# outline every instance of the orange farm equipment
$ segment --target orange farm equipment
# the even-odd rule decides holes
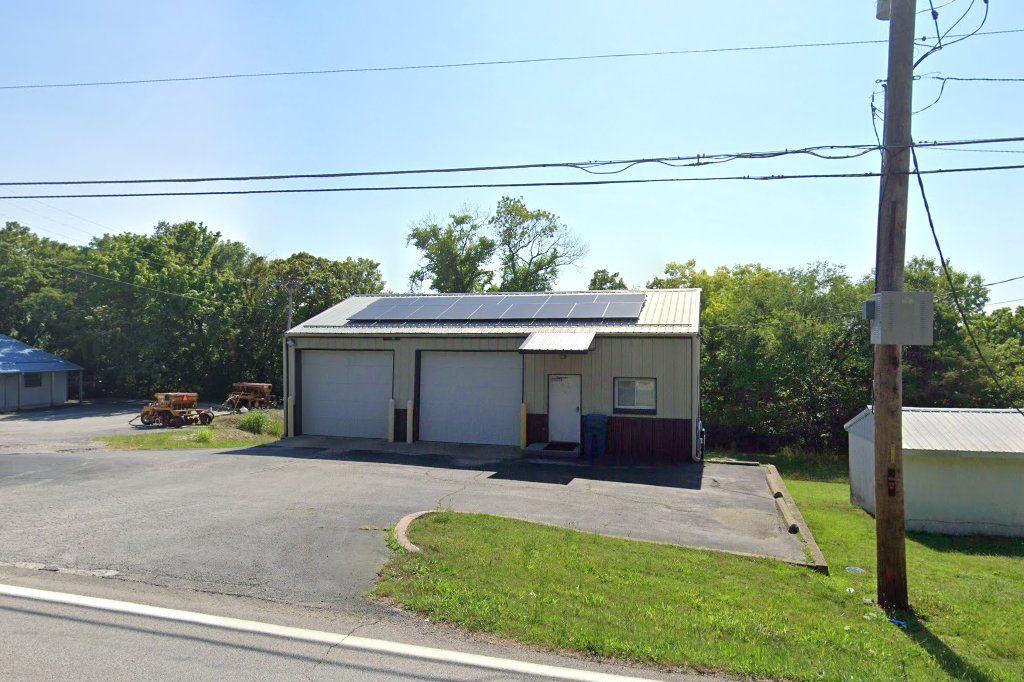
[[[209,425],[215,416],[211,411],[202,409],[198,405],[199,394],[195,393],[178,393],[155,393],[155,401],[145,406],[139,417],[143,425],[158,425],[168,427],[179,428],[187,424]]]
[[[224,403],[225,407],[234,411],[239,411],[243,408],[250,409],[269,409],[277,406],[276,396],[272,394],[272,384],[266,383],[243,383],[232,384],[232,391]]]

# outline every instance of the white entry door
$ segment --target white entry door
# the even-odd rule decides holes
[[[577,443],[581,442],[580,434],[581,424],[581,375],[549,375],[548,407],[549,437],[550,442],[558,442]]]

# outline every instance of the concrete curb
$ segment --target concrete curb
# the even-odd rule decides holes
[[[411,524],[418,519],[434,512],[431,510],[427,510],[409,514],[402,518],[395,527],[394,533],[397,541],[404,549],[410,553],[418,553],[422,550],[408,539],[408,529]]]
[[[729,550],[702,545],[680,544],[663,541],[635,538],[573,529],[562,525],[542,522],[508,515],[488,514],[498,517],[551,528],[604,537],[618,540],[673,547],[684,549],[719,553],[748,558],[769,560],[812,569],[828,574],[828,567],[821,555],[821,564],[812,564],[805,561],[795,561],[772,555]],[[395,527],[394,531],[397,542],[409,553],[421,553],[421,549],[408,539],[408,528],[413,522],[427,515],[438,512],[440,510],[429,510],[412,513],[402,518]],[[810,537],[809,529],[804,537]],[[816,543],[813,548],[818,549]]]
[[[807,547],[812,557],[812,561],[800,564],[829,576],[829,568],[826,560],[783,480],[781,476],[774,465],[766,464],[764,468],[768,486],[774,497],[781,514],[788,525],[795,525]]]

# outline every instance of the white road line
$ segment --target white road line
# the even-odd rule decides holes
[[[0,596],[4,596],[73,606],[258,634],[414,658],[555,679],[589,682],[655,682],[645,678],[630,677],[460,652],[348,635],[279,625],[107,599],[0,584]]]

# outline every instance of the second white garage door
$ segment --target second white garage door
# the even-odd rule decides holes
[[[427,441],[505,445],[518,445],[520,440],[520,408],[522,400],[522,356],[514,352],[448,352],[432,351],[421,353],[419,439]]]
[[[387,413],[392,392],[393,353],[389,351],[336,351],[302,350],[301,355],[301,417],[303,434],[371,438],[387,438]]]

